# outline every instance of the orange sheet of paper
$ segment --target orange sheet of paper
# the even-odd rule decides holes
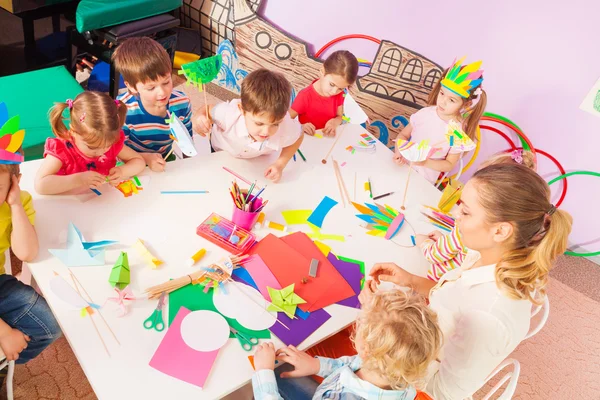
[[[298,306],[301,310],[311,312],[345,299],[354,295],[351,287],[326,258],[316,245],[303,232],[297,232],[281,239],[271,234],[267,236],[251,248],[250,254],[259,254],[283,288],[295,283],[295,293],[308,302]],[[316,279],[308,276],[311,258],[319,259],[319,266]],[[308,278],[308,283],[302,283],[303,278]]]

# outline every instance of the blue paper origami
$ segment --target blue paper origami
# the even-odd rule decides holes
[[[86,242],[77,227],[70,222],[67,237],[67,245],[65,249],[49,249],[49,252],[62,261],[67,267],[90,266],[105,265],[105,255],[104,248],[118,242],[109,240],[93,242]]]

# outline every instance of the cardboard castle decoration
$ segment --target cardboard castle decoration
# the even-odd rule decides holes
[[[382,142],[391,148],[392,141],[403,128],[412,114],[427,104],[428,95],[443,73],[441,66],[418,54],[389,41],[382,40],[369,74],[359,78],[349,92],[369,116],[370,123],[367,129]],[[224,51],[222,74],[235,77],[233,84],[219,76],[218,83],[231,91],[248,72],[264,67],[284,73],[292,84],[295,93],[307,86],[318,76],[322,61],[308,54],[306,43],[278,29],[259,17],[249,5],[247,0],[230,0],[229,18],[233,18],[235,26],[235,52],[228,41],[219,47],[219,51]],[[239,57],[239,69],[237,65],[237,57]]]

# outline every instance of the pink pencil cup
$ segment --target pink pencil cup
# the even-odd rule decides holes
[[[253,211],[259,209],[262,204],[262,198],[258,198],[251,203],[250,211],[240,210],[234,203],[232,218],[232,222],[236,225],[246,230],[251,231],[255,225],[261,212]],[[254,198],[251,194],[249,202]]]

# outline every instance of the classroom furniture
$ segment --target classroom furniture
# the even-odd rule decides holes
[[[537,306],[536,305],[532,311],[531,319],[533,319],[538,313],[543,312],[537,326],[529,331],[525,338],[525,339],[529,339],[540,331],[544,326],[548,319],[550,308],[548,295],[544,299],[544,304]]]
[[[232,203],[228,190],[234,177],[224,170],[223,165],[260,185],[265,185],[264,171],[275,159],[267,156],[250,160],[236,159],[223,151],[209,155],[201,155],[168,163],[164,173],[154,173],[146,169],[139,177],[150,180],[139,194],[126,198],[119,192],[105,185],[99,189],[103,194],[85,202],[84,196],[40,196],[33,189],[33,179],[41,161],[26,162],[21,166],[23,176],[21,187],[33,194],[36,208],[36,228],[40,242],[40,256],[28,265],[99,399],[128,398],[179,398],[211,399],[220,398],[244,386],[250,381],[253,371],[245,352],[234,338],[221,349],[203,390],[154,370],[148,364],[167,330],[161,333],[144,329],[142,323],[155,310],[157,302],[146,300],[143,291],[149,287],[183,275],[221,259],[228,253],[196,235],[196,228],[212,211],[230,219],[232,211]],[[332,139],[305,136],[301,149],[307,160],[290,161],[279,184],[269,183],[263,196],[270,201],[265,210],[268,219],[280,223],[284,222],[280,212],[284,210],[314,209],[326,195],[340,202],[325,217],[322,233],[346,235],[345,242],[324,240],[336,254],[366,262],[367,270],[376,262],[387,261],[396,262],[411,272],[425,276],[428,265],[418,248],[410,246],[412,231],[407,224],[398,235],[398,242],[409,247],[401,247],[384,239],[367,235],[352,206],[343,207],[331,160],[325,166],[321,161],[333,143]],[[108,281],[111,269],[121,251],[128,251],[132,289],[137,299],[124,317],[117,317],[117,309],[108,304],[100,310],[122,345],[115,342],[100,320],[98,326],[112,357],[107,356],[90,322],[68,308],[50,290],[49,283],[54,271],[66,278],[72,271],[95,302],[101,304],[115,293]],[[332,155],[342,165],[340,169],[350,196],[358,202],[369,201],[363,185],[370,178],[376,195],[404,187],[408,170],[393,163],[391,151],[378,142],[376,154],[351,153],[345,148],[359,142],[364,131],[360,126],[346,125]],[[118,240],[120,245],[106,249],[105,266],[67,268],[47,250],[64,247],[69,222],[74,222],[86,240]],[[420,204],[436,205],[442,194],[418,174],[412,174],[406,204],[406,218],[417,232],[428,232],[433,228],[420,215]],[[309,348],[350,325],[356,318],[358,310],[338,305],[325,307],[332,317],[300,345],[301,349]],[[153,253],[166,263],[155,269],[150,268],[136,251],[130,248],[139,238],[152,247]],[[209,190],[209,194],[187,195],[161,195],[160,190]],[[208,250],[206,256],[194,267],[186,267],[186,261],[201,248]],[[398,207],[404,193],[399,189],[396,194],[386,198],[385,204]],[[261,238],[270,233],[280,236],[285,232],[264,228],[254,232]],[[309,232],[308,226],[288,226],[288,232],[303,230]],[[278,348],[283,344],[273,335],[272,340]],[[195,141],[205,140],[195,135]]]
[[[73,99],[84,90],[63,66],[58,66],[9,76],[0,78],[0,102],[5,102],[11,115],[20,115],[20,127],[26,131],[23,147],[25,155],[25,160],[33,160],[42,158],[46,138],[53,136],[48,118],[48,112],[55,102],[63,102],[67,99]]]
[[[503,393],[499,396],[494,398],[498,400],[508,400],[512,399],[517,387],[520,370],[520,363],[514,359],[506,359],[492,372],[486,381],[486,383],[495,377],[499,373],[504,370],[504,368],[512,366],[513,370],[505,374],[481,400],[490,400],[507,381],[508,383]]]

